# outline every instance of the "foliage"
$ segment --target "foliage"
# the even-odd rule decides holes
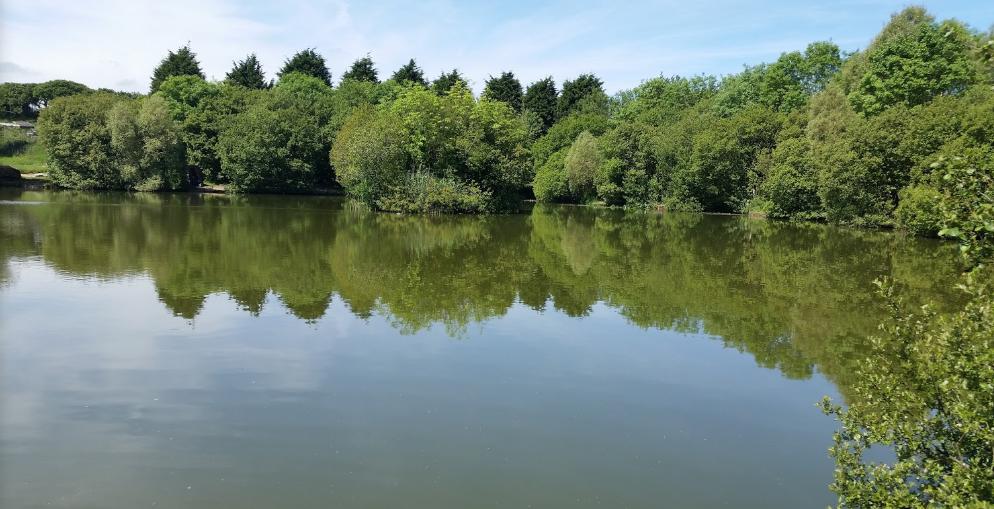
[[[583,115],[573,115],[558,122],[543,136],[532,145],[532,154],[536,167],[543,165],[552,154],[571,145],[582,132],[587,131],[596,136],[603,134],[608,129],[609,123],[608,117],[598,114],[587,114]]]
[[[62,97],[91,92],[90,88],[82,84],[68,80],[53,80],[33,85],[32,94],[36,100],[35,109],[41,109],[47,106],[50,101],[57,98]]]
[[[620,124],[606,133],[601,141],[604,160],[596,175],[595,182],[599,198],[612,205],[632,205],[645,206],[660,202],[664,189],[669,183],[669,174],[661,174],[658,162],[657,145],[658,131],[651,124],[640,122],[633,122]]]
[[[606,97],[603,88],[603,82],[593,74],[583,74],[573,80],[568,80],[563,83],[562,91],[559,96],[557,106],[557,118],[564,118],[577,111],[583,100],[594,93]]]
[[[554,81],[551,76],[537,81],[529,85],[522,98],[522,106],[525,111],[529,111],[535,113],[541,121],[541,128],[538,134],[544,134],[553,124],[556,120],[556,116],[558,95]]]
[[[713,96],[718,90],[718,85],[714,76],[698,76],[690,78],[675,76],[654,78],[644,82],[634,89],[622,91],[617,95],[618,107],[615,116],[627,122],[644,122],[658,125],[676,120],[682,112]]]
[[[937,236],[941,227],[943,219],[940,207],[942,196],[938,190],[928,186],[921,185],[906,188],[900,191],[900,200],[895,212],[895,218],[898,226],[915,235],[924,236]]]
[[[180,48],[175,52],[169,51],[167,55],[154,70],[151,78],[150,89],[151,93],[155,93],[163,82],[170,77],[175,76],[198,76],[202,79],[206,79],[196,58],[196,55],[188,45]]]
[[[45,108],[50,101],[56,98],[90,92],[93,91],[83,84],[67,80],[52,80],[42,83],[0,83],[0,118],[18,119],[36,117],[41,109]]]
[[[542,165],[537,168],[533,184],[533,188],[536,199],[540,202],[568,202],[574,199],[574,195],[570,192],[565,165],[566,155],[569,149],[565,148],[553,153]]]
[[[410,83],[427,87],[428,84],[424,76],[423,70],[418,66],[413,58],[408,61],[409,62],[401,67],[392,75],[391,79],[399,83],[411,82]]]
[[[158,96],[139,99],[125,99],[111,94],[94,93],[56,99],[43,112],[39,121],[39,134],[48,151],[50,174],[53,182],[65,187],[79,189],[129,189],[148,191],[184,188],[187,184],[181,136],[165,100]]]
[[[276,89],[273,94],[264,97],[237,115],[221,134],[217,147],[221,170],[228,180],[230,189],[239,192],[305,192],[313,189],[321,180],[331,180],[328,162],[328,144],[321,130],[320,117],[315,113],[312,103],[305,97]]]
[[[778,143],[771,155],[771,170],[760,186],[760,195],[770,201],[769,216],[781,219],[798,218],[814,218],[820,209],[820,202],[818,194],[818,176],[811,163],[811,143],[803,134],[800,136],[787,138]]]
[[[225,82],[232,85],[236,85],[251,89],[263,89],[269,86],[265,79],[261,64],[253,52],[243,60],[234,62],[232,68],[227,74],[225,78]]]
[[[0,83],[0,115],[3,118],[29,118],[34,116],[35,112],[33,107],[37,101],[33,93],[34,84],[28,83]]]
[[[363,82],[379,83],[378,75],[374,63],[368,54],[354,62],[351,66],[342,76],[342,82],[349,80]]]
[[[222,173],[216,146],[221,133],[235,115],[244,110],[252,99],[252,93],[244,87],[226,84],[216,84],[207,82],[195,76],[180,76],[167,79],[156,94],[164,99],[180,128],[186,149],[186,165],[197,174],[212,182],[226,182],[226,178]]]
[[[115,168],[120,174],[120,182],[127,189],[142,191],[177,190],[187,186],[187,177],[184,164],[184,148],[179,130],[175,124],[166,102],[161,96],[155,95],[137,100],[117,102],[106,115]]]
[[[370,205],[375,205],[378,198],[387,194],[389,188],[400,180],[406,168],[406,157],[398,119],[388,112],[376,110],[368,106],[356,109],[351,115],[338,133],[334,143],[331,156],[337,180],[353,197]]]
[[[79,189],[119,189],[123,184],[120,173],[114,165],[114,157],[111,145],[111,133],[107,123],[107,112],[122,99],[111,94],[96,93],[66,97],[54,100],[39,116],[38,133],[49,154],[50,177],[54,183],[65,187]]]
[[[940,313],[928,304],[916,312],[909,312],[900,290],[887,280],[880,284],[891,316],[881,327],[870,355],[860,363],[854,392],[857,396],[846,409],[825,399],[823,410],[839,420],[841,429],[835,433],[831,452],[837,466],[832,489],[838,494],[840,507],[991,507],[994,503],[994,314],[990,267],[994,254],[994,167],[990,158],[971,159],[957,156],[939,159],[932,168],[941,175],[939,191],[918,191],[930,202],[937,197],[943,228],[939,234],[959,240],[966,269],[959,286],[966,297],[966,304],[950,313]],[[893,449],[896,458],[887,462],[873,462],[866,458],[867,449],[879,445]]]
[[[492,211],[493,200],[491,194],[473,183],[452,177],[440,177],[424,172],[416,172],[404,176],[390,188],[388,192],[376,200],[376,206],[382,210],[409,213],[482,213]]]
[[[512,72],[505,72],[496,78],[492,76],[486,81],[483,93],[484,98],[496,101],[504,102],[516,112],[520,112],[522,108],[523,92],[521,84]]]
[[[298,52],[286,60],[283,66],[277,74],[281,81],[284,76],[294,73],[299,73],[317,78],[324,82],[326,85],[331,86],[332,78],[331,74],[326,65],[324,57],[319,54],[312,48],[308,48]]]
[[[602,156],[596,139],[589,131],[584,131],[577,138],[571,146],[564,160],[564,168],[566,173],[568,188],[571,194],[581,201],[586,201],[592,198],[595,194],[594,184],[596,175],[602,162]]]
[[[443,72],[440,76],[433,81],[430,88],[438,95],[443,95],[448,92],[459,83],[462,83],[465,87],[467,83],[457,69],[454,69],[448,73]]]
[[[856,82],[848,97],[856,110],[868,114],[877,114],[889,107],[899,104],[911,106],[923,104],[940,95],[962,93],[979,78],[973,56],[973,41],[968,29],[953,20],[937,23],[920,8],[910,7],[894,16],[889,24],[866,51],[858,71],[854,71]]]
[[[477,101],[462,84],[458,84],[442,97],[419,86],[404,89],[386,109],[359,108],[351,115],[336,138],[332,153],[334,163],[341,173],[338,179],[348,193],[381,209],[411,211],[420,207],[429,212],[453,212],[465,205],[464,211],[494,210],[512,206],[510,202],[530,178],[530,161],[527,149],[528,133],[521,120],[506,104],[485,99]]]

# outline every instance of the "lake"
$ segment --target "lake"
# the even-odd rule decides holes
[[[374,214],[338,198],[40,192],[0,189],[0,508],[126,508],[520,508],[655,507],[822,508],[835,501],[828,488],[834,465],[827,453],[835,423],[815,406],[824,395],[845,399],[853,370],[884,312],[871,281],[890,275],[921,301],[949,302],[956,250],[952,245],[884,232],[849,230],[813,224],[789,225],[740,217],[645,213],[566,206],[536,206],[521,214],[483,217]]]

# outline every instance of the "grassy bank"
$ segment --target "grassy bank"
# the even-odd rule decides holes
[[[19,170],[21,174],[47,172],[47,154],[36,136],[29,136],[17,129],[0,128],[0,165],[7,165]]]

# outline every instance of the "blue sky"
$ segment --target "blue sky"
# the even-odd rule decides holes
[[[532,2],[517,0],[482,2],[431,0],[422,2],[219,0],[0,0],[0,81],[40,81],[64,77],[94,86],[146,92],[151,71],[166,52],[189,41],[209,78],[222,79],[233,61],[255,51],[271,78],[287,56],[304,47],[314,47],[325,56],[336,80],[354,59],[370,53],[383,77],[414,56],[432,79],[445,69],[460,68],[479,92],[487,76],[511,69],[526,83],[551,74],[558,83],[587,71],[601,76],[609,92],[638,85],[644,79],[660,75],[738,72],[743,65],[774,61],[781,52],[804,48],[811,41],[831,39],[846,51],[864,47],[893,13],[909,3],[883,0],[735,2],[729,1]],[[989,1],[973,0],[918,1],[939,18],[954,17],[985,31],[994,23],[994,10]]]

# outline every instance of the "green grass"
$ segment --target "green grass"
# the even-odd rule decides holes
[[[47,172],[47,154],[36,136],[30,137],[16,129],[2,129],[0,133],[0,165],[7,165],[13,167],[23,173],[30,173]]]

